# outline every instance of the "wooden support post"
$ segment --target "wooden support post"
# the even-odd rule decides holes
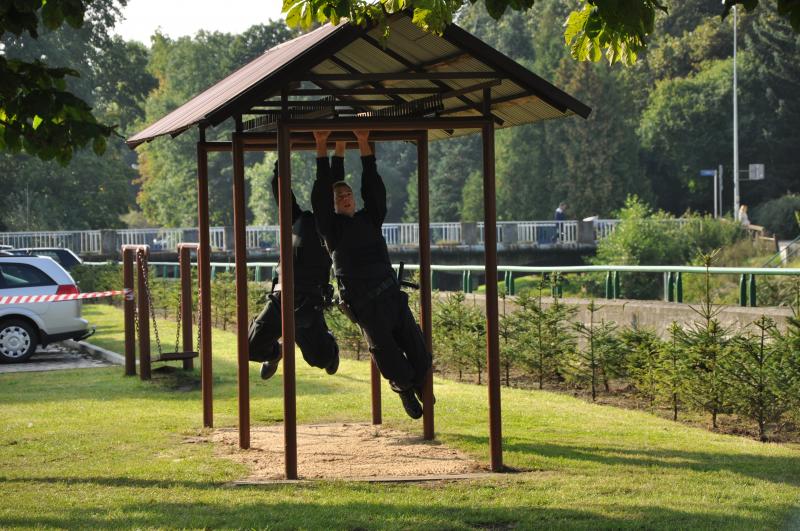
[[[131,248],[123,248],[122,252],[123,264],[123,286],[125,290],[129,290],[124,299],[124,315],[125,355],[125,376],[136,376],[136,370],[135,323],[134,296],[134,250]]]
[[[211,311],[211,282],[210,257],[211,253],[210,240],[209,212],[208,177],[208,154],[204,146],[205,140],[205,130],[200,128],[200,140],[197,144],[197,154],[198,176],[197,186],[198,200],[198,233],[199,238],[198,257],[198,283],[200,314],[200,337],[201,389],[204,427],[213,427],[212,350]]]
[[[284,384],[284,420],[285,466],[286,479],[297,479],[296,400],[295,359],[294,282],[292,240],[292,221],[290,129],[281,122],[278,128],[279,192],[280,256],[282,330],[282,344]]]
[[[757,293],[756,274],[750,274],[749,281],[749,307],[757,307]]]
[[[429,352],[433,353],[432,332],[432,298],[433,279],[431,270],[429,198],[428,151],[428,132],[424,131],[420,136],[417,142],[418,166],[419,242],[420,276],[420,310],[421,326],[426,346]],[[424,439],[433,440],[435,436],[432,368],[426,377],[423,398],[423,423]]]
[[[179,274],[181,285],[181,304],[180,308],[182,327],[182,336],[183,352],[190,352],[194,350],[192,332],[192,298],[191,251],[191,247],[179,243]],[[184,370],[193,370],[193,359],[189,358],[182,361]]]
[[[372,420],[373,425],[378,425],[382,424],[381,386],[381,375],[378,367],[374,359],[370,357],[371,406]]]
[[[676,275],[675,288],[675,298],[676,302],[681,303],[683,302],[683,292],[682,273],[678,271]]]
[[[248,305],[247,290],[245,185],[244,176],[244,145],[240,132],[236,132],[232,134],[233,150],[233,196],[234,230],[235,280],[236,290],[237,344],[238,417],[239,423],[239,445],[241,449],[248,449],[250,445],[249,371],[248,334]]]
[[[494,123],[482,126],[483,154],[484,231],[486,289],[487,349],[490,449],[490,463],[492,471],[499,471],[503,470],[502,450],[499,339],[499,322],[497,276],[497,239],[496,216],[495,162]],[[490,98],[489,89],[484,89],[484,106],[488,109]]]
[[[136,292],[137,296],[137,309],[139,324],[139,344],[140,380],[149,380],[151,376],[150,333],[150,316],[148,300],[149,294],[145,286],[145,272],[147,272],[148,264],[149,251],[146,246],[137,250],[136,254],[137,286]]]

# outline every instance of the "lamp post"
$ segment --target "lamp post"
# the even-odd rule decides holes
[[[737,10],[735,3],[732,8],[733,12],[733,186],[733,211],[734,219],[739,220],[740,195],[739,186],[739,168],[738,145],[738,114],[737,91]]]

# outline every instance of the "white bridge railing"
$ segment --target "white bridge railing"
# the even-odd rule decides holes
[[[175,251],[178,243],[198,241],[198,228],[142,228],[135,229],[72,231],[19,232],[0,233],[0,245],[9,245],[17,248],[34,247],[67,247],[80,254],[112,254],[124,244],[147,244],[155,251]],[[505,221],[497,223],[497,242],[502,245],[516,244],[537,247],[576,247],[580,242],[590,245],[608,236],[618,224],[618,220],[596,219],[589,227],[588,237],[585,228],[581,229],[579,221]],[[471,223],[451,222],[435,222],[430,224],[430,241],[433,246],[484,245],[484,222]],[[419,246],[419,225],[415,223],[385,223],[381,230],[388,245],[394,247]],[[248,249],[276,249],[279,245],[279,227],[275,225],[249,226],[245,230]],[[213,251],[231,250],[233,246],[233,227],[210,227],[210,242]]]
[[[16,248],[35,247],[52,247],[69,248],[78,253],[85,254],[101,254],[102,239],[100,230],[87,230],[85,231],[55,231],[33,232],[12,232],[0,233],[0,245],[8,245]]]

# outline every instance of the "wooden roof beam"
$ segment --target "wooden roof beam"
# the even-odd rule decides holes
[[[362,39],[394,60],[409,69],[418,71],[423,69],[421,66],[415,65],[403,56],[392,50],[387,47],[383,47],[380,43],[365,33],[361,37]],[[462,102],[476,110],[483,112],[481,106],[462,94],[459,98]],[[442,88],[446,88],[452,91],[452,87],[443,82],[438,79],[431,82]],[[493,120],[500,125],[504,122],[496,116],[492,115]],[[497,78],[507,77],[504,75],[493,77]]]
[[[335,56],[336,55],[332,55],[329,60],[341,68],[353,75],[363,76],[364,74],[354,67],[353,67]],[[397,104],[405,102],[406,101],[396,95],[390,94],[389,97]],[[372,81],[368,83],[377,89],[386,88],[380,82]]]

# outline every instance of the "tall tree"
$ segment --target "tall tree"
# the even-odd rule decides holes
[[[146,122],[150,123],[161,118],[256,56],[295,35],[281,22],[275,21],[267,24],[254,26],[240,35],[201,31],[194,37],[183,37],[174,40],[157,32],[152,38],[151,58],[148,69],[159,80],[158,88],[149,95],[146,102]],[[137,201],[148,221],[166,226],[193,226],[196,222],[196,138],[189,133],[173,139],[158,139],[140,148],[140,189]],[[230,156],[226,154],[217,154],[209,158],[209,179],[210,219],[212,224],[228,225],[232,223],[231,181],[232,175]],[[232,121],[226,121],[207,133],[210,139],[228,139],[224,136],[233,129]],[[263,155],[246,154],[247,167],[263,159]]]
[[[126,148],[120,136],[110,138],[108,147],[100,157],[87,148],[70,150],[71,164],[66,166],[28,154],[0,153],[0,188],[7,191],[0,198],[0,217],[8,230],[82,229],[120,226],[119,215],[127,211],[133,200],[131,181],[135,176],[136,155]],[[118,14],[118,4],[110,1],[94,2],[87,20],[80,28],[63,27],[53,31],[45,31],[35,39],[27,35],[16,37],[4,36],[3,41],[9,60],[25,62],[44,57],[57,64],[74,64],[76,76],[71,80],[69,87],[75,95],[94,107],[94,114],[104,122],[114,124],[118,131],[124,132],[133,121],[143,116],[142,103],[145,95],[154,85],[154,80],[143,70],[147,60],[147,50],[140,45],[128,43],[108,34]]]

